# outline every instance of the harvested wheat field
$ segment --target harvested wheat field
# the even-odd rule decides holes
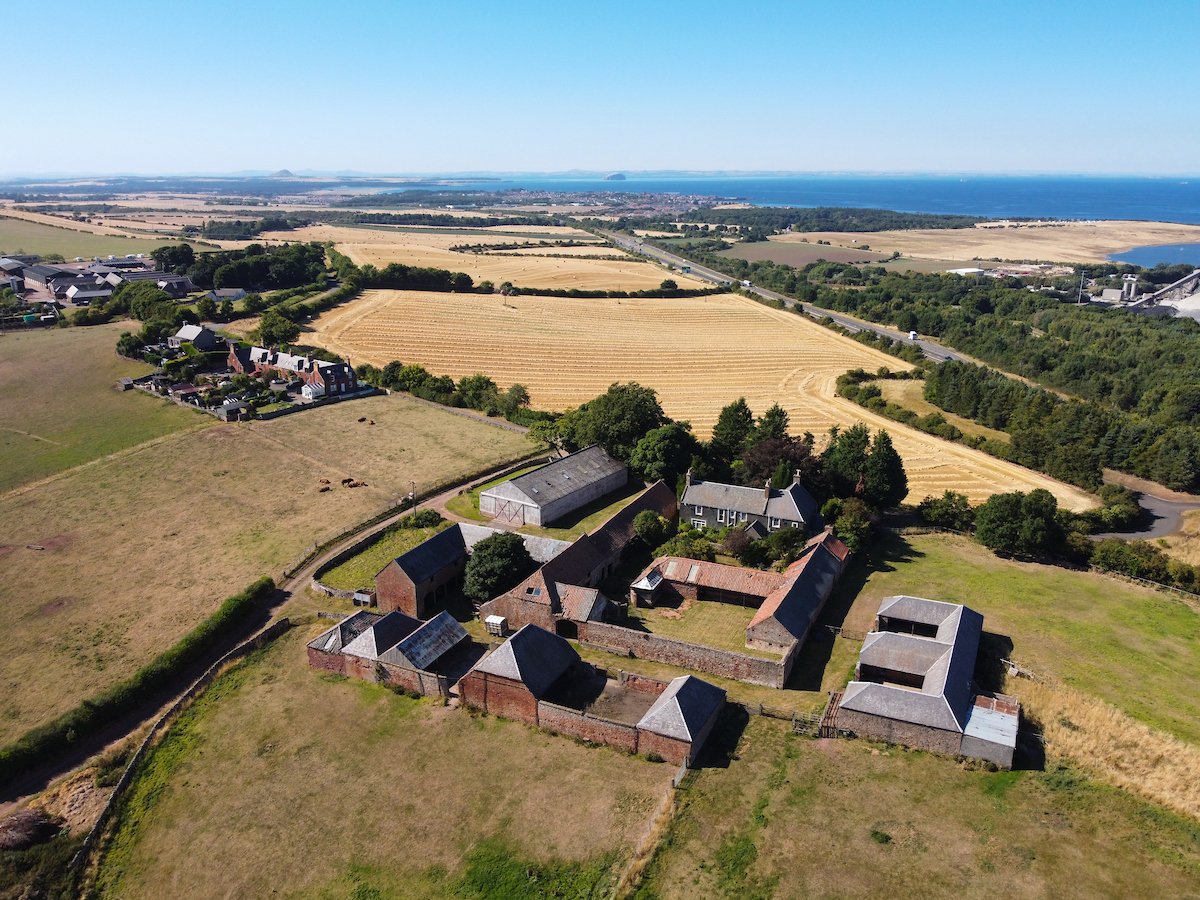
[[[308,669],[303,645],[326,626],[322,624],[288,634],[217,681],[175,725],[136,779],[98,871],[99,897],[420,897],[475,896],[486,885],[490,896],[611,897],[611,886],[668,787],[675,768],[605,748],[590,747],[519,724],[399,696],[380,686]]]
[[[1108,255],[1139,246],[1171,243],[1200,242],[1200,225],[1130,221],[1089,221],[982,225],[973,228],[882,231],[868,234],[840,232],[797,233],[772,237],[772,241],[784,243],[827,240],[837,247],[850,248],[855,240],[868,243],[872,252],[887,254],[897,251],[907,257],[958,260],[987,260],[1069,262],[1105,262]]]
[[[176,641],[223,600],[263,574],[276,575],[314,545],[396,503],[416,480],[418,491],[492,467],[530,451],[524,436],[402,397],[372,397],[307,411],[269,422],[218,425],[142,444],[0,496],[0,593],[7,619],[7,650],[0,660],[0,743],[4,743],[127,676]],[[350,489],[339,483],[350,476],[367,484]],[[133,396],[127,402],[142,403],[148,398]]]
[[[476,281],[491,280],[497,285],[507,281],[519,286],[560,289],[637,291],[658,288],[664,278],[671,277],[683,288],[702,288],[710,285],[676,274],[671,274],[656,265],[631,258],[616,260],[505,257],[455,252],[448,247],[458,244],[504,243],[548,239],[593,240],[594,236],[586,232],[562,226],[506,226],[494,229],[452,230],[406,230],[379,228],[357,228],[320,225],[287,232],[265,233],[263,239],[315,241],[332,241],[358,265],[371,264],[381,267],[391,263],[440,268],[468,273]],[[607,254],[619,254],[618,250],[608,247]]]
[[[562,409],[591,399],[616,381],[635,381],[657,389],[667,415],[691,421],[698,435],[707,437],[723,405],[743,395],[758,414],[777,401],[789,412],[794,433],[824,434],[831,425],[864,421],[874,429],[888,428],[908,468],[912,501],[950,489],[961,491],[977,502],[996,492],[1046,487],[1072,510],[1091,506],[1088,496],[1072,487],[973,450],[924,435],[835,396],[836,377],[851,368],[906,367],[900,360],[841,336],[792,313],[775,310],[731,294],[689,299],[600,300],[376,291],[321,316],[303,340],[330,349],[355,361],[382,365],[396,358],[457,378],[480,371],[504,386],[517,382],[527,385],[535,408]]]

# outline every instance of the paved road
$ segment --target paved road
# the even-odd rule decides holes
[[[852,333],[866,330],[899,341],[913,344],[928,358],[937,362],[950,360],[969,361],[967,357],[928,339],[910,340],[907,334],[891,328],[862,320],[852,316],[811,305],[804,305],[792,298],[774,291],[756,286],[744,287],[740,290],[768,299],[781,302],[789,308],[800,306],[806,314],[817,320],[828,318]],[[650,244],[639,238],[598,229],[597,233],[628,252],[643,255],[675,268],[689,267],[689,276],[717,284],[733,285],[733,279],[727,275]]]
[[[1134,495],[1143,513],[1135,531],[1108,533],[1093,535],[1094,541],[1112,537],[1128,540],[1150,540],[1171,535],[1179,531],[1182,525],[1182,517],[1185,512],[1200,509],[1200,501],[1168,499],[1137,490]]]

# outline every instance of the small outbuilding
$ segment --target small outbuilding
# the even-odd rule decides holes
[[[170,348],[178,349],[185,343],[191,343],[196,350],[204,352],[216,350],[221,342],[217,334],[206,327],[201,325],[184,325],[173,335],[169,337],[167,343]]]
[[[479,511],[492,519],[513,525],[547,525],[599,498],[626,485],[629,471],[625,465],[609,456],[601,447],[593,445],[481,492]]]
[[[638,752],[646,754],[655,753],[667,762],[691,765],[715,726],[725,703],[726,691],[693,675],[674,678],[637,723],[638,739]]]

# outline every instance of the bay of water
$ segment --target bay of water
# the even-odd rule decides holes
[[[548,191],[666,192],[740,199],[758,205],[810,207],[823,206],[877,208],[911,212],[972,215],[996,218],[1017,217],[1071,219],[1125,219],[1200,224],[1200,177],[997,176],[757,175],[735,176],[707,175],[658,175],[633,173],[623,181],[609,181],[593,176],[515,175],[458,184],[454,187],[494,190],[519,188]]]
[[[1153,267],[1160,264],[1176,265],[1187,264],[1200,267],[1200,243],[1183,243],[1179,244],[1153,245],[1134,248],[1128,251],[1110,256],[1110,260],[1146,267]]]

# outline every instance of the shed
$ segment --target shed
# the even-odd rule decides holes
[[[638,750],[643,753],[656,752],[665,759],[692,764],[714,726],[724,705],[726,694],[724,690],[695,676],[688,675],[674,678],[636,725],[639,731]]]
[[[624,464],[610,457],[601,447],[594,445],[481,492],[480,497],[480,512],[494,519],[514,524],[548,525],[567,514],[625,485],[628,480],[628,470]]]

